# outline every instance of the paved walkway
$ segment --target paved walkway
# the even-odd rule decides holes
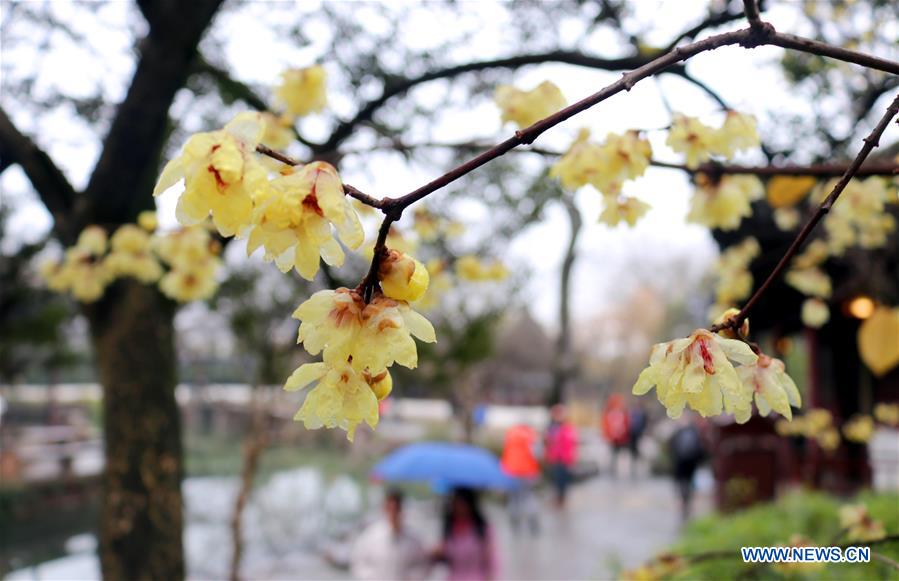
[[[533,538],[526,529],[514,535],[503,514],[494,515],[500,542],[503,578],[516,580],[537,579],[555,580],[612,579],[616,571],[637,566],[665,548],[676,539],[681,525],[672,483],[666,479],[616,480],[600,476],[572,489],[567,509],[561,513],[544,504],[541,534]],[[708,504],[707,498],[698,498],[697,509],[703,512]]]

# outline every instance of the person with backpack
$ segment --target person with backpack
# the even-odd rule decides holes
[[[601,423],[602,433],[605,439],[610,446],[611,450],[610,473],[615,477],[617,473],[617,459],[620,451],[629,445],[630,437],[630,421],[624,398],[621,394],[616,393],[609,396],[606,406],[601,417]]]
[[[686,521],[691,513],[694,488],[694,477],[698,467],[705,457],[706,453],[698,426],[686,412],[679,420],[678,426],[669,441],[669,449],[673,464],[673,474],[680,501],[682,521]]]

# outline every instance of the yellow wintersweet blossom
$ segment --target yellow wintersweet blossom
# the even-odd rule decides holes
[[[801,308],[801,319],[806,326],[817,329],[821,327],[829,321],[830,315],[830,311],[827,303],[817,298],[809,298],[804,301]]]
[[[858,443],[865,443],[869,441],[873,435],[875,427],[874,421],[869,415],[858,414],[854,416],[841,427],[845,438],[850,441]]]
[[[312,162],[291,173],[272,180],[268,186],[257,191],[255,208],[252,214],[252,225],[247,231],[247,255],[251,254],[261,246],[265,250],[264,259],[267,263],[273,261],[283,273],[293,268],[305,279],[312,280],[318,272],[320,259],[333,266],[343,265],[345,254],[332,234],[332,225],[341,239],[349,248],[357,248],[364,241],[364,232],[359,218],[344,192],[342,182],[334,167],[324,162]]]
[[[881,177],[870,177],[864,180],[853,179],[849,183],[824,220],[824,225],[827,232],[832,254],[841,255],[847,248],[856,245],[869,249],[882,247],[896,228],[895,218],[886,211],[886,205],[897,203],[896,187]],[[832,191],[837,180],[832,180],[819,187],[818,195],[821,199]]]
[[[444,236],[451,237],[460,235],[464,230],[464,225],[458,222],[440,218],[424,207],[418,207],[414,212],[414,229],[420,239],[426,242],[431,242],[435,240],[440,236]]]
[[[160,290],[168,297],[178,302],[188,302],[196,300],[204,300],[210,298],[218,288],[216,274],[221,262],[215,257],[190,269],[175,268],[166,273],[159,281]]]
[[[149,232],[152,232],[156,230],[158,226],[158,219],[155,211],[149,210],[139,212],[137,222],[140,227]]]
[[[746,365],[756,364],[758,357],[745,342],[715,335],[704,329],[697,329],[689,337],[655,345],[652,349],[649,367],[642,371],[633,388],[634,395],[643,395],[655,386],[658,399],[667,410],[669,417],[678,418],[686,405],[706,417],[716,415],[724,411],[735,416],[737,423],[745,423],[751,415],[753,392],[744,386],[731,360]]]
[[[520,128],[525,128],[565,107],[567,103],[560,89],[553,82],[545,81],[530,91],[524,91],[509,85],[504,85],[497,87],[494,97],[495,102],[501,110],[503,122],[513,122]]]
[[[273,149],[280,150],[286,149],[293,141],[295,137],[293,126],[293,120],[291,116],[286,114],[278,115],[268,112],[262,112],[262,120],[264,124],[264,131],[260,142]],[[282,166],[276,166],[279,170]]]
[[[791,231],[797,227],[801,219],[800,211],[795,208],[791,207],[775,208],[773,214],[773,218],[776,225],[780,230],[787,231]]]
[[[757,177],[748,175],[723,176],[717,183],[702,173],[696,176],[696,188],[691,199],[691,206],[687,217],[688,221],[723,230],[732,230],[737,229],[743,218],[752,215],[751,203],[763,197],[764,190],[761,182]]]
[[[650,208],[649,204],[631,196],[605,196],[604,204],[604,208],[599,217],[599,221],[610,226],[617,226],[619,223],[624,222],[632,227],[636,224],[637,220],[645,214]]]
[[[602,144],[589,142],[589,130],[582,129],[568,150],[552,167],[549,174],[553,177],[557,177],[566,189],[575,190],[587,184],[591,184],[602,193],[608,195],[617,195],[625,181],[643,176],[651,160],[652,150],[650,143],[636,131],[628,131],[623,134],[609,133]]]
[[[874,417],[880,422],[893,427],[899,427],[899,403],[877,403],[874,408]]]
[[[212,240],[207,229],[198,225],[176,230],[154,238],[151,244],[159,258],[171,268],[159,281],[160,290],[168,297],[179,302],[207,299],[213,295],[218,287],[217,273],[222,264],[218,256],[220,249],[218,243]]]
[[[754,395],[757,408],[762,416],[766,416],[773,410],[791,421],[792,417],[791,407],[801,408],[801,396],[794,382],[785,371],[785,364],[780,360],[760,353],[755,364],[739,366],[736,370],[739,377],[745,386],[751,390]]]
[[[791,263],[792,268],[797,269],[805,269],[818,266],[827,260],[829,253],[827,242],[821,239],[817,239],[807,244],[803,252],[796,256]]]
[[[816,562],[812,561],[808,562],[798,561],[780,561],[773,564],[772,568],[781,573],[789,576],[797,573],[814,571],[822,569],[826,564],[823,562]],[[812,547],[817,547],[810,539],[799,534],[793,534],[790,538],[789,543],[785,546],[797,548]],[[784,547],[783,543],[776,546]]]
[[[669,578],[685,566],[686,562],[682,557],[672,553],[664,553],[657,556],[649,562],[635,569],[623,572],[620,578],[623,581],[659,581]]]
[[[822,431],[818,434],[815,437],[818,444],[822,449],[828,452],[833,452],[839,448],[841,440],[839,432],[836,428],[831,427]]]
[[[103,296],[106,287],[113,279],[103,260],[108,244],[108,239],[105,230],[98,226],[87,226],[80,234],[76,244],[66,250],[62,264],[47,263],[41,267],[50,288],[58,292],[70,292],[76,300],[86,303],[94,302]]]
[[[308,363],[299,367],[287,380],[284,389],[288,391],[294,391],[302,389],[314,382],[318,384],[307,394],[302,406],[295,416],[295,420],[302,421],[307,429],[317,429],[322,427],[333,428],[337,427],[347,431],[348,440],[353,441],[357,426],[364,421],[374,430],[379,422],[378,398],[362,372],[357,371],[351,364],[338,362],[333,364],[319,363]]]
[[[321,65],[311,66],[312,67],[288,69],[281,74],[281,83],[275,90],[276,100],[291,114],[295,116],[304,116],[310,113],[322,111],[327,104],[326,71]]]
[[[430,281],[426,292],[415,304],[416,308],[423,311],[427,311],[436,307],[440,302],[441,297],[452,287],[453,283],[452,277],[447,270],[447,266],[445,261],[440,259],[431,259],[426,264]]]
[[[821,408],[816,408],[808,411],[808,412],[804,417],[806,426],[808,431],[806,435],[814,436],[832,427],[833,420],[832,415],[828,410]]]
[[[484,262],[474,255],[464,255],[455,260],[455,270],[456,274],[461,280],[470,281],[497,281],[505,279],[509,273],[508,269],[499,261]]]
[[[158,261],[151,251],[151,237],[145,229],[133,224],[125,224],[118,228],[111,238],[111,252],[105,257],[104,264],[110,274],[116,277],[133,277],[144,283],[156,282],[162,275],[162,268]]]
[[[424,342],[436,342],[434,328],[429,321],[402,301],[397,301],[377,293],[367,305],[357,290],[340,289],[318,291],[296,309],[292,316],[301,321],[297,339],[312,356],[323,352],[323,361],[330,365],[349,363],[358,372],[368,371],[376,375],[396,362],[408,368],[415,368],[418,362],[417,351],[413,336]]]
[[[691,169],[695,169],[702,163],[710,159],[713,153],[719,145],[718,141],[719,137],[716,130],[693,117],[675,114],[665,143],[676,152],[684,154],[686,158],[686,166]]]
[[[255,191],[265,186],[267,182],[266,170],[256,157],[255,150],[263,134],[265,124],[260,113],[245,112],[238,115],[221,130],[195,134],[185,144],[181,154],[167,163],[152,194],[159,195],[182,179],[185,181],[185,188],[178,200],[176,214],[179,222],[184,225],[191,225],[203,222],[211,213],[213,222],[223,236],[233,236],[250,223],[254,203],[252,197]]]
[[[385,295],[390,298],[410,302],[417,301],[424,295],[427,290],[429,282],[429,273],[425,265],[413,258],[395,250],[388,250],[387,254],[381,260],[379,266],[379,277],[382,289]]]
[[[856,504],[854,505],[845,505],[839,510],[840,527],[846,530],[847,539],[851,542],[870,542],[882,539],[887,535],[882,522],[873,519],[869,513],[867,507],[863,504]]]
[[[747,237],[738,244],[733,245],[722,252],[715,266],[716,280],[716,303],[720,305],[734,304],[748,297],[753,288],[753,277],[748,265],[760,254],[760,245],[755,237]]]
[[[751,115],[740,113],[732,110],[727,112],[725,120],[719,130],[715,132],[714,137],[713,152],[729,159],[738,151],[760,146],[760,140],[757,130],[757,124],[755,118]]]
[[[874,312],[861,325],[857,334],[857,341],[860,357],[865,364],[876,376],[882,376],[899,364],[899,308],[882,305],[875,308]]]
[[[774,176],[767,182],[767,199],[772,208],[781,209],[793,208],[797,203],[807,196],[817,183],[817,181],[814,177],[806,176],[785,176]]]
[[[787,272],[784,278],[786,283],[793,287],[803,294],[809,296],[820,298],[830,298],[832,291],[831,279],[824,271],[817,267],[792,269]]]

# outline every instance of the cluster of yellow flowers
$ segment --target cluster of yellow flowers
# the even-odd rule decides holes
[[[559,179],[563,187],[570,190],[575,190],[588,184],[593,186],[603,195],[604,209],[598,220],[613,227],[623,221],[632,226],[649,209],[649,205],[633,197],[621,195],[624,181],[636,179],[644,174],[650,163],[652,152],[651,144],[636,131],[629,131],[623,134],[609,133],[602,143],[590,142],[590,131],[582,129],[568,150],[551,168],[550,175]]]
[[[442,236],[450,238],[460,236],[464,231],[464,225],[456,221],[438,217],[425,207],[418,207],[414,212],[414,229],[420,240],[426,242],[433,242]]]
[[[773,563],[772,568],[787,576],[794,576],[797,574],[819,570],[825,567],[825,562],[805,561],[781,561]],[[812,547],[818,546],[811,539],[800,534],[793,534],[786,545],[781,544],[777,545],[797,548]]]
[[[843,424],[842,429],[843,434],[846,440],[857,443],[865,443],[869,441],[873,435],[875,428],[874,420],[870,416],[862,414],[856,414]]]
[[[691,198],[687,221],[723,230],[734,230],[738,228],[743,218],[750,216],[752,212],[751,203],[764,197],[764,187],[757,177],[749,175],[726,175],[715,181],[705,174],[697,174],[694,180],[696,187]]]
[[[760,142],[754,117],[734,111],[728,111],[721,127],[716,129],[705,124],[695,118],[678,114],[674,118],[666,142],[674,151],[685,155],[685,165],[691,170],[715,156],[731,159],[737,151],[759,146]]]
[[[846,505],[841,508],[839,513],[840,525],[846,532],[847,539],[852,542],[858,542],[865,543],[879,540],[884,538],[886,534],[883,523],[872,518],[867,508],[864,504],[857,504],[855,505]]]
[[[303,116],[316,112],[322,111],[327,104],[326,79],[327,75],[323,67],[318,65],[305,68],[289,69],[281,74],[281,84],[276,88],[275,93],[276,100],[280,106],[284,108],[288,114],[295,116]],[[278,147],[275,143],[271,147]]]
[[[715,266],[716,283],[715,292],[715,304],[711,307],[710,312],[716,315],[733,307],[740,301],[748,297],[753,287],[753,277],[749,267],[752,262],[760,253],[760,245],[755,237],[747,237],[738,244],[733,245],[722,252]]]
[[[839,447],[841,440],[839,431],[834,427],[832,415],[828,410],[821,408],[816,408],[807,411],[804,415],[796,417],[790,422],[780,420],[775,423],[775,431],[782,436],[803,437],[815,440],[820,447],[830,453]]]
[[[842,255],[848,247],[857,246],[867,249],[879,248],[886,244],[889,234],[897,228],[895,218],[886,209],[886,205],[898,203],[895,186],[890,187],[888,180],[878,177],[870,177],[864,180],[854,179],[850,181],[824,220],[830,254],[836,256]],[[818,191],[818,197],[822,199],[831,192],[837,180],[831,180],[822,184]]]
[[[679,417],[687,405],[705,417],[726,413],[733,414],[738,423],[745,423],[751,416],[753,399],[760,414],[767,415],[772,410],[792,420],[792,407],[801,407],[801,397],[793,380],[787,375],[782,361],[754,351],[746,342],[712,333],[704,329],[697,329],[689,337],[655,345],[652,349],[649,367],[642,371],[633,388],[634,395],[643,395],[655,386],[657,397],[673,419]]]
[[[364,422],[373,428],[378,424],[378,401],[390,393],[392,382],[388,368],[395,363],[411,368],[417,367],[417,351],[413,336],[425,342],[436,342],[435,332],[430,322],[411,308],[408,303],[378,292],[367,304],[358,290],[340,289],[318,291],[297,308],[292,317],[301,321],[298,340],[311,355],[322,354],[322,362],[302,364],[287,380],[285,390],[297,390],[317,381],[316,387],[310,391],[296,416],[307,428],[336,427],[346,430],[348,439],[352,440],[358,424]],[[418,289],[403,293],[417,294]],[[412,281],[410,287],[421,283]]]
[[[456,259],[455,264],[455,272],[459,279],[466,281],[498,281],[507,278],[509,274],[507,267],[502,263],[496,260],[490,261],[483,261],[475,255],[464,255]]]
[[[552,82],[544,81],[534,89],[527,91],[520,90],[512,86],[503,85],[496,88],[494,98],[496,103],[501,110],[503,122],[512,122],[521,128],[525,128],[565,107],[567,103],[565,98],[560,89]]]
[[[89,303],[101,299],[107,286],[116,279],[130,277],[146,284],[158,283],[163,293],[174,300],[181,302],[209,298],[219,285],[215,276],[220,265],[218,244],[212,240],[207,230],[201,226],[188,227],[165,233],[147,231],[156,229],[156,221],[154,212],[144,212],[139,217],[138,224],[124,224],[115,231],[110,239],[104,229],[98,226],[89,226],[82,231],[75,245],[66,250],[63,261],[49,260],[41,265],[41,274],[49,288],[58,292],[69,292],[79,301]],[[169,267],[167,273],[161,263]]]

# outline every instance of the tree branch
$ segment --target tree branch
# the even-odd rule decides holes
[[[258,95],[252,87],[234,78],[225,70],[209,62],[202,55],[198,55],[194,66],[197,73],[209,76],[217,85],[220,93],[226,94],[243,101],[252,108],[258,111],[269,111],[268,103]],[[295,126],[292,127],[295,138],[301,143],[314,150],[322,145],[311,141],[303,137],[297,130]]]
[[[829,211],[849,182],[856,174],[864,161],[873,149],[879,145],[879,141],[886,128],[899,111],[899,93],[868,137],[864,138],[865,143],[842,177],[794,239],[787,251],[767,278],[737,314],[721,324],[712,326],[709,331],[716,332],[726,328],[739,329],[749,312],[774,281],[782,272],[796,254],[817,224]]]
[[[54,228],[59,236],[68,230],[70,214],[75,204],[76,192],[65,176],[46,152],[41,149],[32,139],[20,132],[2,108],[0,108],[0,165],[5,167],[13,163],[20,165],[44,204],[54,219]]]
[[[591,56],[580,52],[558,50],[554,51],[467,63],[429,72],[418,76],[396,80],[387,83],[379,97],[365,104],[354,117],[339,124],[327,141],[314,149],[317,154],[334,151],[354,130],[357,126],[372,119],[376,111],[391,99],[407,92],[418,85],[435,80],[450,78],[466,73],[499,68],[518,68],[526,65],[556,62],[612,71],[624,71],[639,67],[650,61],[652,57],[640,55],[611,59]]]

